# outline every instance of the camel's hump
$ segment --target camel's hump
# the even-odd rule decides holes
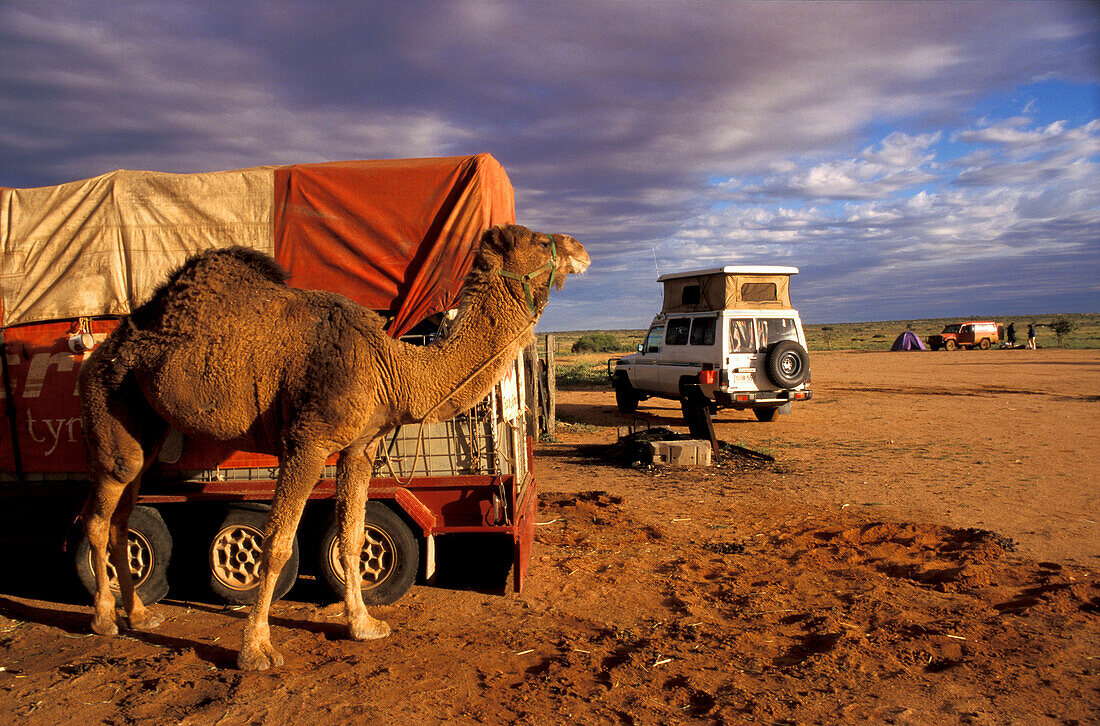
[[[144,327],[166,313],[167,308],[181,303],[186,306],[189,298],[194,302],[194,294],[199,290],[231,297],[230,292],[239,292],[251,282],[285,284],[289,276],[285,269],[269,256],[256,250],[241,246],[232,246],[224,248],[207,250],[190,258],[168,276],[167,280],[155,291],[150,299],[132,312],[129,318],[140,327]]]
[[[193,275],[200,276],[234,268],[246,268],[266,279],[279,283],[285,282],[289,276],[286,270],[267,254],[254,249],[242,246],[232,246],[224,248],[207,250],[189,259],[175,272],[169,276],[168,284],[179,278]]]

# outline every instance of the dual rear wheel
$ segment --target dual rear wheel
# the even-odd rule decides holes
[[[231,507],[210,536],[206,559],[210,590],[225,601],[234,604],[250,604],[255,601],[260,582],[260,570],[268,511],[266,505],[245,505]],[[365,537],[360,566],[360,575],[365,603],[377,605],[391,603],[400,598],[415,582],[419,560],[419,546],[416,536],[400,516],[380,502],[367,502],[365,514]],[[130,516],[128,539],[128,562],[137,594],[145,604],[157,602],[168,594],[168,567],[172,554],[172,537],[159,512],[152,507],[138,506]],[[333,516],[324,529],[319,545],[318,574],[336,596],[343,598],[345,578],[339,554],[339,527]],[[80,537],[75,559],[78,578],[88,592],[94,595],[95,581],[90,545],[86,537]],[[292,552],[276,583],[273,599],[277,600],[287,594],[298,578],[300,559],[298,542],[296,536],[292,543]],[[109,585],[120,603],[120,591],[114,566],[108,563]]]

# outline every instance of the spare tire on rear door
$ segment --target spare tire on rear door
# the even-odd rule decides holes
[[[805,382],[809,375],[809,367],[808,354],[805,348],[796,341],[788,340],[782,340],[771,345],[768,349],[766,356],[765,366],[769,379],[780,388],[793,388]]]

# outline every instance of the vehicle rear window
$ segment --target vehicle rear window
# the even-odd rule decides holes
[[[798,341],[797,329],[793,318],[770,318],[757,320],[757,349],[762,351],[772,344],[782,340]]]
[[[743,283],[741,287],[741,300],[747,302],[774,302],[778,300],[777,293],[777,285],[773,282],[752,282],[748,283]]]
[[[755,351],[754,338],[754,327],[752,319],[730,319],[729,324],[730,350],[734,353],[750,353]]]
[[[715,343],[716,317],[706,317],[704,318],[695,318],[692,322],[690,337],[690,344],[694,345],[709,346]]]
[[[686,345],[688,342],[691,324],[690,318],[679,318],[670,320],[667,325],[666,345]]]

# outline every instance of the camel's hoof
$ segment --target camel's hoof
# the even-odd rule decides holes
[[[116,636],[120,632],[116,622],[106,619],[97,618],[93,619],[91,627],[92,631],[103,636]]]
[[[161,615],[151,611],[146,611],[141,614],[132,614],[129,618],[130,627],[133,629],[148,630],[156,628],[163,623],[164,619]]]
[[[391,628],[386,622],[379,620],[373,619],[367,622],[353,622],[349,624],[349,631],[353,640],[362,641],[384,638],[391,634]]]
[[[270,645],[265,648],[257,647],[244,647],[239,654],[237,664],[239,669],[248,671],[265,670],[283,665],[284,660],[281,654]]]

